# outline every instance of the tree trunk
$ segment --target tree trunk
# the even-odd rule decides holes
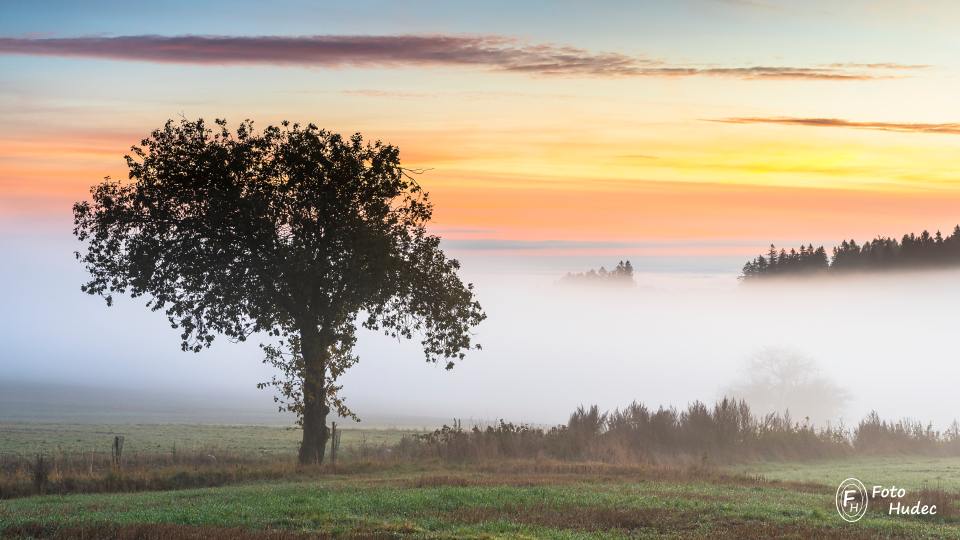
[[[325,344],[318,331],[301,331],[301,342],[305,368],[303,387],[303,436],[299,454],[300,464],[322,464],[329,434],[326,421],[330,409],[326,401],[325,377],[330,344]]]

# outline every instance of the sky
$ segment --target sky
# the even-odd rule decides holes
[[[541,281],[629,257],[649,282],[671,288],[676,274],[687,274],[686,289],[719,280],[730,288],[742,263],[770,245],[825,244],[926,230],[953,230],[960,201],[960,58],[956,54],[960,9],[955,2],[704,0],[668,2],[226,2],[5,2],[0,5],[0,258],[0,274],[12,287],[2,313],[19,358],[65,358],[96,331],[151,356],[164,338],[150,329],[163,323],[133,309],[105,316],[97,302],[76,292],[84,274],[72,258],[71,207],[102,177],[126,178],[123,156],[131,146],[170,118],[253,119],[261,127],[287,119],[396,144],[406,167],[426,169],[419,179],[436,204],[432,231],[442,236],[448,253],[464,261],[464,274],[502,298],[491,275],[539,276]],[[104,347],[90,379],[107,378],[117,356]],[[75,379],[84,369],[36,360]],[[140,366],[124,375],[148,382],[158,374]],[[59,343],[42,343],[49,326],[64,332]],[[212,364],[229,361],[232,349],[222,349]]]
[[[833,242],[930,228],[950,230],[955,223],[960,137],[955,101],[960,85],[955,30],[960,11],[953,3],[701,1],[670,2],[542,3],[353,2],[349,3],[165,2],[131,8],[125,3],[6,3],[0,22],[0,204],[4,225],[60,221],[98,178],[126,175],[122,156],[129,146],[171,117],[253,119],[262,126],[287,118],[397,144],[407,165],[430,170],[421,179],[436,201],[435,230],[459,250],[504,256],[583,254],[744,258],[770,243]]]

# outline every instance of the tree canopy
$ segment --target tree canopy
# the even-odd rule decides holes
[[[213,125],[184,119],[155,130],[126,156],[130,181],[105,180],[91,189],[91,200],[74,204],[75,234],[87,249],[76,254],[91,276],[81,289],[105,297],[109,305],[115,293],[148,297],[147,307],[164,312],[172,327],[180,329],[182,350],[197,352],[210,345],[218,334],[239,342],[257,334],[271,339],[263,345],[267,362],[279,368],[282,376],[260,386],[276,386],[281,407],[294,411],[304,424],[308,460],[321,461],[326,434],[325,419],[330,404],[343,416],[353,415],[338,394],[337,377],[358,359],[352,354],[358,325],[396,337],[419,337],[427,362],[443,361],[448,369],[471,348],[478,348],[470,330],[485,318],[471,286],[458,277],[459,262],[444,256],[439,238],[426,232],[433,206],[409,170],[402,168],[398,148],[379,142],[365,142],[359,134],[346,138],[314,126],[286,122],[257,131],[249,120],[230,130],[223,119]],[[311,430],[317,440],[306,440]]]

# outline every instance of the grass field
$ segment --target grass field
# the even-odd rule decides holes
[[[224,451],[235,454],[286,456],[296,454],[302,433],[293,427],[242,425],[137,424],[68,424],[46,423],[0,423],[0,454],[13,454],[30,455],[40,452],[52,453],[109,452],[115,435],[124,435],[124,453],[158,453],[175,451]],[[395,443],[404,435],[415,431],[391,429],[343,429],[342,446],[349,447],[363,443],[374,445]]]
[[[773,536],[866,538],[881,535],[891,536],[960,538],[960,526],[939,519],[892,517],[873,512],[856,525],[842,522],[833,511],[833,487],[810,484],[770,483],[720,475],[622,467],[528,463],[509,468],[502,464],[486,468],[403,468],[351,475],[330,475],[307,481],[250,484],[216,488],[149,493],[31,497],[0,502],[0,520],[7,536],[30,534],[103,535],[123,537],[124,532],[157,537],[236,537],[243,532],[254,539],[266,530],[313,534],[403,536],[431,538],[470,537],[614,538],[663,536],[765,538]]]
[[[0,500],[0,536],[64,538],[293,538],[323,536],[446,538],[625,538],[666,537],[701,538],[838,537],[842,538],[905,537],[960,538],[960,509],[935,517],[887,516],[876,508],[857,524],[843,523],[834,510],[834,493],[840,481],[852,475],[870,484],[895,485],[912,489],[941,486],[950,493],[960,492],[960,458],[864,458],[796,463],[768,462],[717,468],[680,468],[545,461],[505,461],[456,466],[433,463],[348,465],[335,475],[326,470],[305,470],[300,476],[290,464],[285,475],[208,488],[142,492],[35,496]],[[0,423],[0,453],[73,452],[107,451],[114,435],[124,434],[128,452],[166,452],[175,446],[180,450],[217,449],[243,455],[274,456],[278,462],[292,462],[300,433],[293,429],[264,426],[169,425],[158,424],[98,425]],[[397,430],[344,430],[343,445],[393,443],[409,432]]]
[[[932,457],[902,456],[900,457],[872,457],[793,463],[773,462],[757,463],[730,467],[730,471],[764,476],[765,478],[789,481],[813,482],[838,485],[845,478],[854,477],[869,485],[894,485],[915,489],[926,487],[941,487],[946,490],[960,492],[960,457]]]

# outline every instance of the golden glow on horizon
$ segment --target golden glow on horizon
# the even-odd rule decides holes
[[[580,144],[571,133],[523,131],[504,141],[501,133],[457,131],[446,137],[439,131],[396,134],[407,165],[431,169],[419,179],[431,193],[436,207],[435,226],[452,231],[443,235],[452,239],[477,236],[458,234],[456,230],[483,230],[485,238],[521,240],[634,241],[661,239],[733,239],[760,240],[788,238],[800,241],[895,234],[924,227],[947,227],[959,220],[960,186],[948,176],[960,165],[953,136],[902,134],[870,134],[865,138],[834,140],[832,129],[775,128],[776,136],[761,139],[749,134],[711,133],[711,129],[730,132],[732,127],[705,123],[702,132],[692,140],[659,128],[657,138],[638,131],[635,142],[624,138]],[[45,137],[0,140],[2,200],[16,201],[17,213],[63,211],[72,201],[84,198],[90,185],[106,175],[122,178],[127,174],[121,157],[138,136],[75,134],[63,138]],[[756,251],[721,245],[716,247],[648,247],[634,252],[657,254],[727,254]],[[539,250],[527,254],[549,254],[557,251]]]
[[[591,81],[506,79],[483,91],[440,89],[408,94],[335,91],[324,94],[285,92],[281,101],[268,103],[254,92],[192,108],[186,117],[256,118],[259,128],[284,118],[310,120],[339,133],[357,132],[398,145],[405,165],[429,169],[420,179],[435,201],[435,226],[445,237],[535,241],[689,241],[691,246],[645,247],[643,253],[730,254],[755,251],[770,241],[831,242],[844,237],[867,238],[929,228],[951,228],[960,218],[960,135],[876,131],[838,127],[723,123],[710,120],[735,117],[774,116],[770,111],[818,108],[817,115],[843,117],[842,102],[853,119],[887,120],[883,98],[895,98],[909,85],[917,92],[932,92],[930,80],[861,82],[855,92],[848,83],[784,83],[711,80],[679,81]],[[117,98],[117,110],[75,105],[83,100],[70,99],[69,115],[52,106],[51,112],[10,111],[10,122],[0,126],[0,215],[69,217],[69,204],[86,197],[89,187],[103,177],[126,178],[123,154],[170,115],[168,102],[190,102],[193,94],[171,87],[167,102],[145,102],[142,106]],[[931,112],[944,104],[933,98],[925,109],[922,103],[905,104],[895,121],[944,122]],[[292,86],[311,73],[283,71]],[[466,80],[440,84],[469,85],[484,78],[458,75]],[[870,90],[874,104],[863,101],[865,88]],[[101,105],[112,99],[106,94],[94,102]]]

